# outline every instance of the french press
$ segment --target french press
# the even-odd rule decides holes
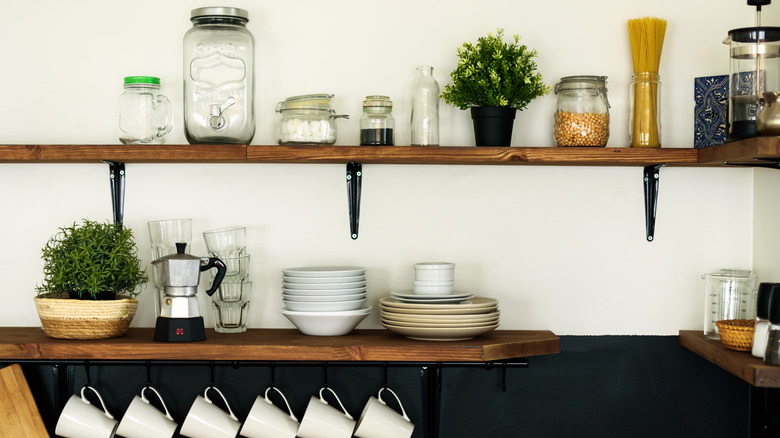
[[[213,268],[217,268],[217,273],[211,286],[206,292],[210,297],[217,290],[223,279],[227,270],[224,262],[216,257],[204,258],[193,256],[185,253],[186,243],[176,243],[177,253],[165,256],[152,262],[159,274],[163,288],[163,295],[160,314],[157,318],[154,335],[154,341],[198,341],[206,339],[204,321],[199,311],[197,293],[200,277],[200,272]]]
[[[761,6],[770,4],[772,0],[747,0],[747,5],[756,7],[756,26],[730,30],[724,44],[730,45],[729,121],[728,140],[733,141],[758,136],[756,121],[761,108],[764,93],[780,91],[780,27],[761,27]]]

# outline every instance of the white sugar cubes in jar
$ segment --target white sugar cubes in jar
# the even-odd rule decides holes
[[[349,115],[336,115],[330,106],[330,100],[335,96],[332,94],[312,94],[290,97],[277,105],[276,111],[282,115],[278,127],[277,137],[279,145],[334,144],[337,138],[336,119],[341,118],[349,118]]]
[[[570,76],[562,78],[560,82],[556,84],[555,91],[558,96],[555,116],[554,135],[557,146],[578,146],[601,147],[606,146],[609,136],[609,105],[607,97],[606,76]]]

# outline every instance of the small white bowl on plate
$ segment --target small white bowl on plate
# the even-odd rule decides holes
[[[339,336],[348,334],[364,319],[371,313],[371,306],[356,310],[332,312],[313,312],[295,311],[285,308],[280,312],[293,323],[301,333],[313,336]]]
[[[429,281],[454,281],[454,272],[455,264],[447,262],[425,262],[423,263],[416,263],[414,266],[416,280]]]

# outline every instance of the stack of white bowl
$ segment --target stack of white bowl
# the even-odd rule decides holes
[[[431,295],[448,294],[452,293],[454,285],[454,272],[455,264],[448,262],[423,262],[414,264],[415,278],[413,283],[414,287],[414,293],[424,295]]]
[[[321,336],[335,336],[347,334],[371,312],[371,307],[366,305],[366,281],[365,268],[359,267],[327,266],[323,267],[305,267],[284,269],[282,279],[282,300],[284,304],[282,314],[287,317],[303,334]]]

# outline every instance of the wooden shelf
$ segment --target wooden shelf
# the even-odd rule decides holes
[[[442,362],[484,362],[559,353],[559,337],[549,331],[530,331],[500,330],[466,341],[415,341],[385,330],[357,330],[347,336],[327,337],[306,336],[293,329],[251,329],[239,334],[221,334],[207,329],[207,340],[198,342],[154,342],[152,328],[131,328],[125,337],[101,340],[60,340],[47,337],[40,327],[0,327],[0,360],[8,361],[23,360],[142,360],[319,361]]]
[[[780,160],[780,137],[760,137],[703,149],[681,148],[610,148],[588,147],[466,147],[448,146],[432,147],[410,146],[324,146],[196,145],[0,145],[0,162],[65,163],[83,163],[109,161],[136,163],[205,162],[214,163],[343,163],[355,161],[365,164],[450,164],[473,165],[545,165],[568,166],[645,166],[665,163],[670,166],[722,166],[726,163],[754,163],[756,158]]]
[[[752,385],[758,387],[780,388],[780,366],[767,365],[760,359],[756,358],[749,352],[742,352],[726,349],[720,341],[707,339],[701,331],[679,331],[679,344]]]

